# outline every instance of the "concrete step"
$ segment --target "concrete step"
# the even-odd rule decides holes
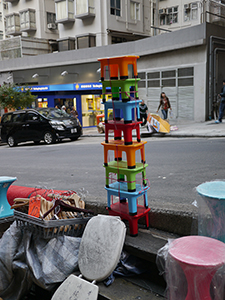
[[[148,300],[157,300],[166,299],[166,298],[153,290],[152,291],[148,288],[143,286],[143,282],[137,284],[137,283],[136,279],[130,280],[122,278],[116,278],[112,285],[108,287],[107,287],[102,283],[98,283],[99,289],[99,295],[98,300],[131,300],[135,299]]]

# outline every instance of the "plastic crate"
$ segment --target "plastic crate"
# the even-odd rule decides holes
[[[31,232],[35,235],[44,239],[48,239],[60,236],[67,235],[65,236],[81,237],[87,223],[91,217],[80,217],[67,219],[51,220],[43,220],[39,218],[34,217],[19,211],[14,210],[14,217],[16,221],[17,226],[24,230],[27,230]]]

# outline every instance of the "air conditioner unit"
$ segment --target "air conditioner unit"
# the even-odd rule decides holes
[[[54,23],[48,23],[47,25],[48,29],[52,29],[50,30],[55,29],[56,29],[56,24]]]
[[[166,9],[164,7],[163,9],[159,9],[159,14],[166,14]]]
[[[190,10],[191,8],[191,4],[185,4],[184,7],[185,10]]]

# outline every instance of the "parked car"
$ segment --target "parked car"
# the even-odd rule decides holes
[[[82,134],[82,128],[80,123],[78,119],[70,116],[65,112],[59,109],[53,108],[38,108],[36,109],[27,109],[6,113],[2,116],[1,123],[1,138],[2,142],[7,142],[10,147],[16,146],[19,142],[34,141],[37,145],[42,139],[46,144],[50,144],[65,138],[70,138],[71,140],[75,140],[79,138]]]

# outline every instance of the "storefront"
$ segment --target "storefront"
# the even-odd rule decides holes
[[[65,104],[68,114],[74,106],[78,113],[78,117],[83,127],[97,126],[96,115],[104,113],[104,106],[101,102],[102,84],[97,82],[98,83],[76,83],[72,84],[52,85],[48,85],[34,86],[30,87],[33,94],[37,96],[37,100],[34,107],[56,107],[60,108]]]

